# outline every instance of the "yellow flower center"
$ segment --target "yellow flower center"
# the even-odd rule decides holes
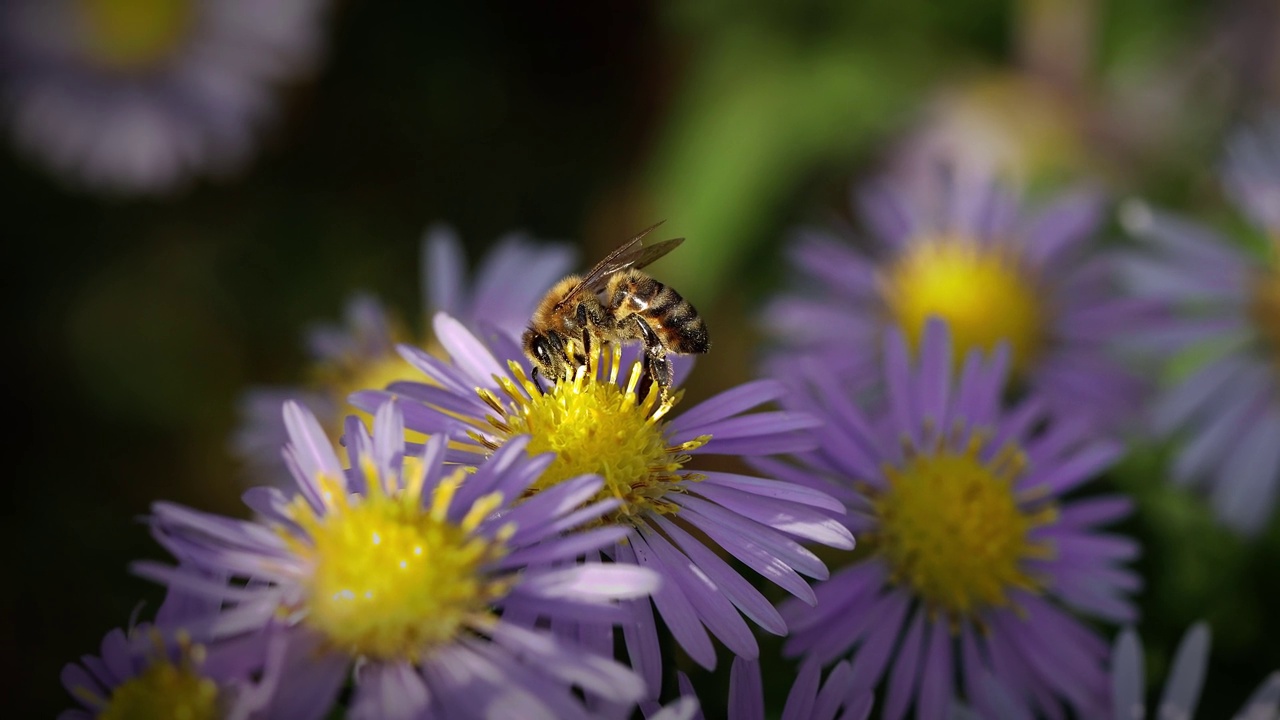
[[[1280,370],[1280,263],[1260,274],[1255,283],[1250,310],[1250,316],[1274,356],[1276,367]]]
[[[154,636],[156,646],[152,662],[146,670],[117,687],[113,692],[98,716],[99,720],[214,720],[222,716],[219,700],[219,689],[214,681],[200,674],[198,667],[203,661],[203,647],[193,646],[187,638],[179,638],[180,655],[176,664],[169,661],[162,640],[157,632]],[[84,697],[92,697],[92,692],[82,688],[76,691]]]
[[[929,608],[950,614],[953,619],[971,615],[986,607],[1006,605],[1010,588],[1037,590],[1042,583],[1029,575],[1022,565],[1025,559],[1049,557],[1052,549],[1029,538],[1032,530],[1056,520],[1056,507],[1045,503],[1033,510],[1026,510],[1012,488],[1025,463],[1021,452],[1009,446],[986,463],[979,457],[983,441],[975,436],[963,452],[942,449],[932,454],[912,454],[902,467],[885,467],[889,485],[886,491],[871,494],[880,526],[869,539],[891,568],[893,581],[908,584]]]
[[[690,459],[686,452],[704,445],[711,436],[702,436],[674,447],[667,443],[663,419],[684,395],[675,391],[663,400],[655,390],[641,398],[636,391],[642,374],[639,363],[633,364],[625,387],[618,384],[621,360],[619,349],[611,347],[607,370],[599,355],[571,376],[563,378],[543,394],[514,361],[508,364],[517,381],[499,377],[505,399],[483,388],[478,393],[496,413],[482,420],[463,418],[485,433],[472,432],[476,453],[485,454],[497,449],[510,436],[530,434],[529,453],[554,452],[556,458],[531,489],[533,493],[582,474],[595,473],[604,477],[604,485],[594,500],[616,498],[622,501],[621,507],[601,522],[636,524],[646,511],[673,515],[679,508],[666,495],[681,491],[680,482],[700,480],[701,475],[678,473]]]
[[[462,469],[441,483],[426,506],[422,497],[423,473],[419,464],[409,463],[413,469],[404,489],[387,491],[373,467],[365,467],[368,489],[364,495],[348,495],[339,482],[322,477],[326,510],[318,515],[300,496],[291,506],[290,517],[308,534],[304,539],[283,529],[279,531],[295,552],[311,562],[312,571],[306,582],[305,622],[321,633],[333,647],[353,655],[385,660],[415,660],[432,649],[455,640],[467,628],[483,628],[492,621],[491,604],[509,590],[510,579],[486,577],[481,568],[505,554],[505,542],[514,528],[507,527],[493,539],[472,535],[474,529],[502,503],[495,493],[477,500],[461,523],[448,520],[448,507],[465,474]]]
[[[1002,339],[1010,342],[1012,370],[1018,374],[1030,367],[1043,344],[1044,309],[1033,283],[1009,252],[994,248],[984,248],[965,238],[943,236],[918,242],[890,268],[884,279],[883,290],[890,316],[902,327],[914,349],[918,349],[929,316],[939,316],[948,322],[953,340],[953,356],[958,363],[970,349],[978,348],[990,353]]]
[[[358,356],[339,359],[317,365],[311,371],[311,386],[334,400],[339,409],[334,415],[326,419],[326,430],[331,440],[336,442],[344,432],[344,424],[347,417],[353,415],[359,417],[366,427],[372,427],[373,415],[350,404],[347,400],[352,393],[363,390],[382,389],[394,382],[405,380],[421,381],[420,377],[413,367],[396,352],[392,351],[384,355],[374,357]],[[405,438],[412,442],[424,442],[426,438],[424,434],[408,431]],[[391,334],[393,344],[400,342],[399,337],[404,334],[394,327]],[[339,455],[344,462],[348,460],[344,447],[339,447]]]
[[[79,0],[86,44],[92,56],[107,66],[123,69],[136,69],[151,66],[168,57],[186,37],[194,19],[195,9],[191,0]]]

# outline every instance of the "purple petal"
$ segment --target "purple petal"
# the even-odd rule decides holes
[[[422,677],[407,663],[381,663],[365,663],[356,673],[356,683],[354,697],[349,716],[353,720],[409,720],[420,717],[426,711],[430,701],[428,689]]]
[[[697,484],[690,487],[691,491],[734,512],[792,536],[840,549],[851,550],[854,546],[854,538],[842,524],[823,511],[817,511],[795,503],[766,499],[723,486]]]
[[[1156,711],[1158,717],[1194,717],[1203,685],[1207,666],[1210,642],[1210,633],[1206,624],[1198,622],[1185,633],[1178,647]]]
[[[507,372],[485,345],[473,336],[462,323],[445,313],[439,313],[433,317],[433,327],[435,335],[447,352],[457,368],[465,373],[479,386],[489,388],[496,387],[494,376],[505,377]]]
[[[290,401],[285,404],[283,413],[290,441],[288,452],[294,459],[302,473],[297,479],[301,491],[317,511],[325,507],[322,497],[322,491],[316,481],[322,476],[339,479],[344,477],[343,468],[325,432],[311,412],[296,402]]]
[[[716,485],[726,487],[767,498],[792,502],[819,508],[842,514],[846,511],[843,504],[829,495],[813,489],[787,482],[731,473],[708,471],[698,486]]]
[[[735,387],[712,397],[685,411],[669,423],[670,431],[678,434],[737,415],[767,402],[775,400],[784,394],[785,389],[781,383],[775,380],[756,380]],[[699,431],[690,434],[703,434]]]
[[[785,635],[787,627],[781,616],[771,603],[753,586],[717,555],[677,525],[656,514],[653,519],[661,530],[671,539],[737,608],[745,615],[768,632],[777,635]]]
[[[686,429],[683,434],[672,434],[672,442],[678,444],[705,434],[712,435],[711,441],[700,448],[690,451],[690,454],[748,455],[765,455],[807,451],[816,447],[816,441],[808,431],[820,426],[822,421],[808,414],[785,411],[755,413],[721,420],[692,430]]]
[[[715,650],[694,608],[676,582],[662,582],[652,596],[653,602],[677,642],[694,661],[708,670],[714,669],[716,661]],[[629,549],[635,559],[641,566],[662,572],[663,567],[641,537],[635,536]],[[620,550],[619,559],[624,556]]]
[[[736,655],[752,659],[757,658],[759,650],[754,635],[727,597],[699,566],[673,546],[660,534],[641,524],[640,530],[650,549],[664,568],[662,576],[664,582],[676,582],[697,612],[699,620]]]
[[[573,559],[585,554],[603,549],[621,541],[631,533],[630,529],[622,526],[608,526],[580,532],[564,537],[556,538],[515,550],[492,565],[493,569],[504,570],[516,569],[529,565],[549,564]]]
[[[904,717],[914,698],[916,684],[920,675],[921,661],[925,640],[925,611],[916,609],[910,622],[898,654],[893,663],[893,668],[889,681],[884,712],[886,720],[899,720]]]
[[[549,599],[561,598],[592,602],[606,602],[617,599],[637,598],[654,592],[660,584],[658,574],[645,569],[625,564],[588,563],[559,569],[527,573],[520,582],[520,591],[533,596]]]
[[[759,664],[756,660],[736,657],[731,665],[730,678],[729,704],[728,709],[729,717],[742,720],[764,720],[764,707],[763,688]]]
[[[795,570],[812,578],[822,580],[828,577],[828,571],[820,559],[809,550],[778,532],[756,522],[693,495],[673,496],[672,500],[687,510],[686,517],[691,523],[711,535],[712,525],[739,536],[739,544],[761,546]],[[725,550],[733,550],[726,546]]]
[[[609,658],[594,656],[559,644],[547,634],[499,622],[491,633],[494,642],[516,652],[525,660],[556,678],[617,701],[636,702],[644,696],[645,688],[641,679],[627,668]]]

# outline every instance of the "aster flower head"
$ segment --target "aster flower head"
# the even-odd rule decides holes
[[[0,8],[0,103],[19,147],[77,185],[119,194],[172,192],[198,175],[232,172],[245,164],[253,152],[263,125],[278,111],[274,94],[283,83],[298,79],[316,65],[329,3],[325,0],[286,0],[264,3],[253,0],[15,0]]]
[[[278,452],[288,439],[279,409],[286,400],[301,402],[319,418],[333,440],[340,436],[346,416],[357,414],[368,422],[372,417],[347,402],[348,395],[358,390],[383,387],[397,380],[419,377],[395,350],[399,343],[413,343],[426,349],[439,347],[428,327],[415,334],[375,297],[362,293],[349,300],[342,325],[320,324],[308,331],[307,344],[312,361],[306,386],[257,387],[245,393],[240,402],[242,421],[232,440],[234,452],[246,463],[254,480],[289,487],[293,481]],[[529,310],[554,282],[568,272],[576,252],[565,243],[538,243],[521,233],[512,233],[500,239],[477,267],[473,281],[469,281],[465,258],[455,230],[437,223],[428,229],[421,242],[423,312],[428,319],[438,312],[449,312],[480,334],[518,336],[529,319]]]
[[[1123,219],[1128,231],[1146,244],[1128,260],[1127,276],[1136,294],[1165,303],[1171,312],[1159,322],[1140,327],[1135,334],[1164,358],[1192,359],[1195,370],[1173,381],[1153,403],[1149,416],[1155,436],[1179,438],[1170,474],[1176,483],[1206,490],[1216,515],[1229,526],[1252,536],[1263,529],[1272,515],[1280,488],[1280,381],[1280,211],[1280,127],[1278,123],[1260,130],[1241,130],[1232,140],[1225,170],[1226,182],[1245,214],[1257,223],[1265,238],[1260,252],[1251,252],[1242,243],[1213,228],[1133,202],[1124,210]]]
[[[953,362],[958,365],[970,348],[991,352],[1002,342],[1010,345],[1010,385],[1041,397],[1057,414],[1089,416],[1101,427],[1119,426],[1138,408],[1144,385],[1121,363],[1118,337],[1151,312],[1149,305],[1120,296],[1113,259],[1090,245],[1101,221],[1103,203],[1097,194],[1081,190],[1033,213],[1021,208],[1012,192],[993,181],[936,173],[934,184],[915,182],[910,189],[885,181],[868,186],[856,195],[861,213],[877,241],[869,256],[823,230],[800,231],[790,255],[805,290],[778,298],[765,309],[765,324],[778,346],[769,365],[781,377],[797,351],[816,353],[830,372],[873,383],[881,375],[876,363],[887,332],[901,327],[914,351],[918,350],[928,318],[940,317],[949,323],[954,341]]]
[[[245,494],[260,519],[242,522],[165,503],[155,504],[152,523],[155,537],[183,563],[177,569],[145,561],[135,567],[139,574],[217,602],[221,609],[193,626],[217,639],[275,632],[281,638],[271,666],[279,679],[263,712],[269,717],[322,718],[346,683],[353,684],[352,717],[511,717],[569,718],[588,716],[574,690],[621,703],[638,701],[646,692],[641,679],[613,660],[566,647],[546,631],[522,626],[509,618],[528,614],[591,619],[609,627],[625,616],[617,602],[644,596],[657,585],[656,574],[635,566],[564,563],[619,539],[626,531],[606,526],[575,534],[568,532],[616,508],[616,501],[582,503],[601,488],[600,477],[578,476],[545,493],[542,502],[514,504],[554,458],[526,455],[527,438],[517,438],[472,472],[445,464],[445,436],[428,439],[420,454],[405,454],[403,416],[394,402],[377,410],[373,435],[353,417],[345,434],[352,466],[345,470],[315,417],[293,402],[284,408],[291,439],[287,452],[299,489],[291,498],[276,488],[260,488]],[[206,576],[231,579],[231,583],[209,581]]]
[[[387,390],[359,392],[351,399],[357,406],[374,407],[390,396],[404,400],[407,428],[430,435],[452,433],[449,461],[483,467],[495,453],[507,453],[513,440],[527,435],[529,452],[552,452],[556,458],[530,487],[528,503],[545,503],[543,496],[581,473],[597,473],[605,478],[594,500],[619,503],[602,521],[625,531],[625,539],[605,552],[616,564],[649,567],[664,579],[652,598],[630,603],[638,620],[623,630],[630,661],[656,692],[661,686],[662,661],[653,607],[679,644],[696,663],[712,669],[717,655],[707,629],[735,654],[754,659],[759,649],[744,616],[770,633],[785,634],[786,626],[770,602],[708,545],[708,541],[807,603],[814,595],[803,577],[826,578],[825,565],[800,542],[807,541],[845,549],[853,547],[852,535],[833,517],[844,509],[832,497],[792,483],[722,471],[695,472],[686,467],[697,454],[744,456],[811,449],[814,418],[787,411],[746,412],[780,397],[782,384],[767,379],[736,387],[676,415],[684,391],[675,390],[667,396],[639,387],[640,365],[633,351],[610,345],[586,367],[542,390],[530,380],[527,362],[515,341],[483,343],[456,320],[442,313],[435,320],[436,334],[449,356],[446,360],[409,346],[400,347],[405,356],[429,381],[393,383]],[[563,626],[564,633],[593,638],[602,654],[610,654],[612,638],[583,627]],[[676,381],[682,377],[684,357],[677,357]]]
[[[797,370],[807,387],[790,406],[825,418],[818,449],[787,461],[768,459],[755,463],[780,478],[814,484],[837,495],[851,508],[846,520],[865,555],[818,586],[816,608],[787,600],[781,609],[792,631],[783,650],[825,664],[852,652],[853,689],[869,690],[884,680],[884,718],[901,718],[913,704],[916,718],[945,718],[953,696],[977,697],[983,672],[999,675],[1015,698],[1046,712],[1065,702],[1084,718],[1104,706],[1106,643],[1073,615],[1076,611],[1109,621],[1130,621],[1135,611],[1127,596],[1140,582],[1123,564],[1138,553],[1135,542],[1096,529],[1130,512],[1128,499],[1103,495],[1073,502],[1063,497],[1107,468],[1120,455],[1121,445],[1094,435],[1083,420],[1050,416],[1043,401],[1030,396],[1011,408],[1002,403],[1001,392],[1010,363],[1010,350],[1002,344],[990,358],[973,349],[953,375],[951,338],[943,321],[928,322],[914,363],[906,336],[890,331],[884,348],[884,396],[872,411],[860,408],[840,381],[811,359]]]
[[[1208,666],[1211,634],[1207,625],[1200,622],[1191,626],[1184,635],[1176,651],[1153,717],[1192,720],[1195,716]],[[1111,665],[1112,699],[1112,716],[1117,720],[1141,720],[1149,716],[1146,710],[1146,679],[1140,638],[1133,628],[1126,628],[1117,638],[1113,647]],[[1239,720],[1276,720],[1280,715],[1280,670],[1269,675],[1233,717]]]
[[[88,655],[64,667],[61,680],[80,707],[64,711],[59,717],[65,720],[87,720],[91,718],[189,718],[193,720],[213,720],[217,718],[260,719],[255,711],[271,678],[260,676],[267,638],[256,638],[248,643],[200,643],[182,625],[196,613],[208,608],[208,604],[179,592],[170,592],[152,622],[130,624],[107,632],[97,656]]]

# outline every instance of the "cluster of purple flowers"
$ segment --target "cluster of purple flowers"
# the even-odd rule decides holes
[[[424,246],[428,332],[405,338],[375,300],[353,302],[349,328],[314,334],[318,364],[343,367],[311,388],[258,391],[238,445],[264,482],[243,496],[253,519],[235,519],[159,502],[149,525],[175,564],[137,563],[135,572],[168,587],[168,599],[153,621],[107,635],[99,655],[68,666],[63,680],[86,716],[321,718],[342,709],[355,718],[691,718],[721,707],[733,718],[765,718],[760,631],[780,637],[783,656],[798,667],[783,718],[978,718],[1143,717],[1145,688],[1136,634],[1137,542],[1106,528],[1133,514],[1133,502],[1099,483],[1150,415],[1157,433],[1193,433],[1174,464],[1174,479],[1206,485],[1224,521],[1254,532],[1270,519],[1280,477],[1280,126],[1234,144],[1227,172],[1230,191],[1268,236],[1269,257],[1252,261],[1217,233],[1137,205],[1125,213],[1129,227],[1152,245],[1124,254],[1104,247],[1097,234],[1107,206],[1096,192],[1080,192],[1032,212],[994,181],[876,185],[858,196],[878,243],[865,250],[825,232],[808,231],[791,248],[797,281],[763,313],[771,341],[762,376],[685,409],[679,385],[694,365],[678,357],[672,393],[646,392],[635,347],[604,346],[575,374],[539,387],[517,339],[537,298],[572,264],[568,249],[512,239],[500,246],[467,291],[457,241],[441,229]],[[1208,629],[1197,625],[1177,653],[1159,717],[1191,717],[1207,662]],[[1216,354],[1169,390],[1134,366],[1152,347],[1167,353],[1215,338]],[[710,698],[683,671],[716,669],[722,650],[732,655],[728,698]],[[1241,711],[1248,718],[1280,713],[1280,679],[1272,675]]]

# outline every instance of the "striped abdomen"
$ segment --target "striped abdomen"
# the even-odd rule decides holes
[[[620,333],[628,337],[642,339],[638,333],[631,332],[630,317],[636,315],[643,319],[655,333],[666,350],[679,354],[706,353],[709,348],[709,340],[705,324],[694,307],[672,288],[637,270],[620,273],[610,280],[607,293],[609,304]]]

